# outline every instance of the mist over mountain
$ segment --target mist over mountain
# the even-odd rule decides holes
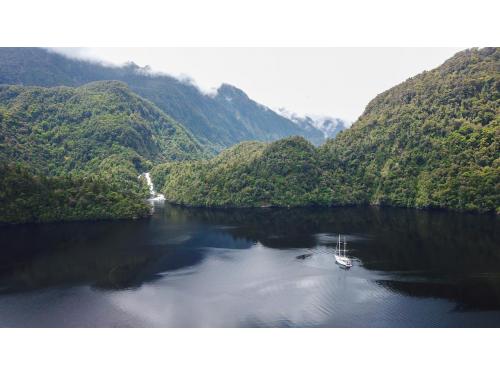
[[[300,137],[293,137],[266,144],[253,142],[235,146],[210,161],[173,163],[155,170],[164,182],[163,191],[171,202],[196,206],[246,207],[320,205],[379,205],[426,208],[443,208],[463,211],[492,212],[500,213],[500,166],[499,107],[500,99],[499,48],[469,49],[456,54],[436,69],[422,73],[378,95],[368,104],[364,113],[350,128],[339,133],[337,137],[316,148]]]
[[[321,131],[314,127],[303,127],[302,125],[288,119],[267,107],[252,100],[241,90],[229,84],[222,84],[218,89],[214,99],[237,119],[243,125],[248,134],[253,134],[256,140],[271,141],[290,136],[297,135],[304,137],[314,144],[319,145],[323,142]]]
[[[335,138],[337,134],[349,127],[351,123],[347,121],[342,119],[329,116],[307,115],[301,116],[284,108],[280,108],[278,111],[282,116],[289,119],[304,129],[316,129],[320,130],[323,134],[325,140],[329,138]]]
[[[237,87],[224,83],[214,93],[205,94],[188,80],[181,80],[129,63],[119,67],[72,59],[40,48],[0,48],[0,223],[135,218],[148,216],[148,190],[140,174],[149,170],[157,186],[171,202],[197,206],[283,206],[368,204],[423,208],[432,207],[467,211],[500,212],[499,179],[499,48],[470,49],[457,54],[435,69],[420,74],[376,96],[367,106],[363,114],[351,127],[343,120],[326,116],[301,116],[282,110],[278,113],[252,99]]]
[[[206,94],[188,80],[181,80],[165,74],[155,73],[148,67],[140,67],[133,63],[118,66],[104,65],[96,62],[74,59],[49,50],[38,48],[0,48],[0,84],[6,84],[38,86],[79,86],[93,81],[104,80],[118,80],[126,83],[132,91],[151,101],[167,114],[185,126],[205,147],[216,152],[239,142],[249,140],[270,141],[293,135],[300,135],[316,144],[321,141],[321,133],[315,128],[304,128],[274,112],[270,109],[253,101],[242,91],[230,85],[222,85],[215,96]]]
[[[241,90],[225,83],[213,94],[202,93],[191,81],[153,72],[149,67],[141,67],[131,62],[119,67],[84,60],[74,59],[42,48],[0,48],[0,161],[1,193],[0,222],[27,222],[132,218],[147,216],[149,211],[145,198],[149,195],[144,180],[136,177],[161,162],[208,157],[233,144],[247,140],[271,141],[293,135],[300,135],[317,144],[322,143],[322,133],[315,128],[305,129],[268,108],[252,100]]]

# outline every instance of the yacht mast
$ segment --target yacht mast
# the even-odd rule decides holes
[[[340,233],[338,237],[338,242],[337,246],[339,257],[340,255]]]

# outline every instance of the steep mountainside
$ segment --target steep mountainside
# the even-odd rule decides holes
[[[0,161],[8,162],[12,161],[23,162],[37,170],[49,174],[65,173],[77,169],[90,169],[98,162],[112,155],[133,155],[137,160],[158,162],[170,160],[192,159],[203,155],[203,149],[189,132],[150,103],[131,92],[124,83],[113,81],[101,81],[76,88],[63,87],[49,88],[0,85]]]
[[[148,214],[149,210],[145,201],[147,190],[143,181],[137,178],[139,173],[150,168],[153,164],[166,161],[199,158],[205,155],[203,148],[188,131],[153,105],[130,91],[124,83],[113,81],[101,81],[76,88],[66,87],[49,88],[0,85],[0,222],[16,222],[140,217]]]
[[[334,142],[329,141],[322,150],[324,167],[328,172],[325,176],[324,183],[334,198],[335,203],[365,202],[390,205],[415,207],[443,207],[464,210],[488,211],[500,208],[500,93],[500,49],[496,48],[466,50],[459,53],[434,70],[420,74],[379,95],[369,103],[364,113],[349,131],[341,133]]]
[[[170,201],[190,205],[242,206],[319,204],[323,205],[372,204],[412,207],[431,207],[480,212],[495,211],[500,212],[500,79],[499,48],[486,48],[469,50],[459,53],[434,70],[423,73],[381,94],[369,103],[364,113],[355,124],[318,149],[304,146],[298,139],[284,140],[262,147],[266,150],[274,150],[270,158],[278,163],[265,164],[262,172],[252,166],[259,165],[253,154],[243,149],[235,162],[225,162],[224,157],[202,164],[171,167],[162,173],[165,179],[164,192]],[[263,172],[265,177],[258,191],[255,186]],[[211,170],[217,170],[220,178],[208,178]],[[299,161],[294,157],[287,158],[287,154],[300,155]],[[303,189],[303,178],[307,178],[307,190]],[[296,169],[297,164],[301,166],[299,174]],[[182,172],[185,167],[189,175]]]
[[[280,115],[268,108],[250,99],[244,92],[237,88],[227,84],[223,84],[217,91],[215,100],[243,124],[245,133],[240,134],[245,139],[254,139],[264,141],[271,141],[290,136],[299,135],[318,145],[324,142],[322,132],[314,127],[308,127],[298,126],[288,119]],[[254,135],[254,138],[249,138],[250,133]]]
[[[127,83],[132,90],[143,97],[150,100],[166,113],[187,127],[200,142],[215,152],[239,142],[247,140],[274,140],[292,135],[302,135],[315,143],[322,134],[315,129],[302,129],[291,121],[280,116],[269,109],[254,102],[239,90],[226,85],[222,86],[215,97],[201,93],[198,88],[188,82],[179,80],[167,75],[159,74],[152,74],[148,68],[141,68],[132,63],[122,67],[103,66],[97,63],[72,59],[40,48],[0,48],[0,84],[18,84],[44,86],[77,86],[99,80],[119,80]],[[232,95],[237,92],[237,100],[227,100],[228,92]]]

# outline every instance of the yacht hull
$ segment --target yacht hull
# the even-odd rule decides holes
[[[335,255],[335,259],[338,264],[343,267],[348,268],[352,267],[352,262],[348,258],[340,256]]]

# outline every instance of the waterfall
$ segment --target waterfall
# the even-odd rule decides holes
[[[165,199],[164,195],[162,194],[160,194],[155,191],[153,183],[151,179],[149,171],[143,174],[143,175],[146,180],[150,192],[150,196],[149,200],[152,201],[164,201]]]

